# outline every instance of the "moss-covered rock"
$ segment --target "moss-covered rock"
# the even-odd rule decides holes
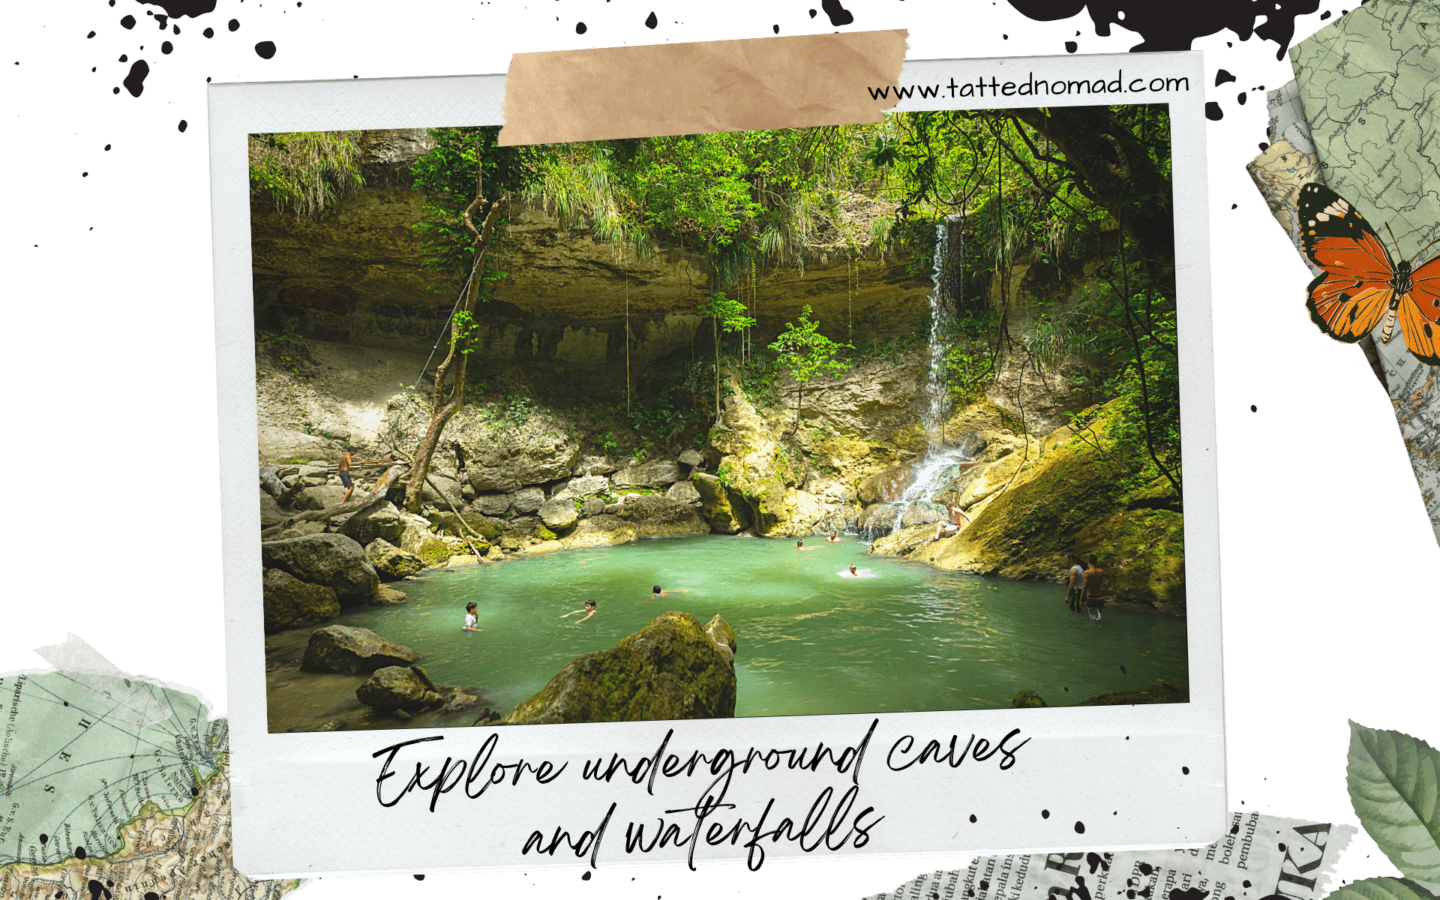
[[[339,615],[341,608],[335,592],[328,587],[303,582],[281,569],[267,569],[264,573],[262,585],[263,592],[264,630],[268,633],[315,624]]]
[[[537,724],[663,720],[734,717],[736,684],[732,654],[723,652],[694,616],[672,610],[654,619],[639,632],[620,641],[613,649],[592,653],[572,661],[536,695],[520,704],[502,719],[505,724]]]
[[[1022,690],[1016,694],[1011,703],[1011,708],[1047,708],[1048,705],[1039,694],[1031,690]]]
[[[435,690],[432,682],[417,667],[401,666],[389,666],[379,669],[356,689],[356,698],[373,709],[386,712],[401,710],[412,713],[441,705],[444,701],[443,696]]]
[[[1189,700],[1188,694],[1163,679],[1157,679],[1149,685],[1146,691],[1129,691],[1106,693],[1083,701],[1076,705],[1083,706],[1122,705],[1172,703],[1183,703]]]
[[[358,674],[375,671],[388,666],[409,666],[418,659],[417,653],[409,648],[384,638],[367,629],[332,624],[311,634],[300,668],[307,671]]]
[[[1116,512],[1082,529],[1075,538],[1075,548],[1083,555],[1095,554],[1104,572],[1105,593],[1113,599],[1150,604],[1162,609],[1184,612],[1186,599],[1183,514],[1160,509],[1134,509]]]
[[[717,476],[705,473],[694,473],[692,477],[692,482],[700,497],[702,517],[708,522],[713,531],[724,534],[735,534],[750,526],[748,513],[743,503],[733,503],[726,488]]]
[[[366,556],[382,578],[390,580],[399,580],[416,574],[426,566],[419,557],[394,546],[385,540],[376,538],[365,548]]]
[[[431,521],[439,534],[455,537],[464,537],[472,532],[480,534],[487,540],[493,541],[503,531],[503,523],[480,512],[467,512],[459,514],[444,512],[431,516]],[[469,532],[464,529],[461,519],[464,526],[468,526]]]

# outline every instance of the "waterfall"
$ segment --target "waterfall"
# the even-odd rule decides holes
[[[922,423],[929,440],[929,449],[915,465],[910,480],[899,499],[869,510],[862,516],[858,529],[863,539],[870,540],[913,525],[935,522],[947,518],[944,509],[934,498],[949,485],[972,458],[966,451],[969,434],[957,444],[950,441],[944,430],[949,411],[946,361],[955,319],[953,310],[964,289],[963,269],[964,219],[960,214],[944,218],[937,224],[930,297],[929,365],[925,386],[926,403]]]
[[[932,274],[932,290],[929,296],[930,317],[929,364],[925,388],[928,402],[923,423],[932,447],[945,443],[944,424],[949,412],[948,387],[945,370],[950,338],[955,320],[953,312],[956,300],[963,291],[963,274],[964,218],[958,215],[946,217],[937,224]]]

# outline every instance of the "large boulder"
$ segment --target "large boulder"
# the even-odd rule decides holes
[[[513,497],[512,506],[514,512],[520,515],[528,515],[537,512],[545,501],[544,490],[538,487],[527,487],[516,491]]]
[[[720,649],[727,653],[733,658],[734,654],[738,652],[738,642],[734,630],[720,614],[716,614],[705,626],[705,632],[716,645]]]
[[[391,544],[398,544],[404,529],[404,524],[399,509],[388,501],[383,500],[349,516],[340,532],[365,546],[378,539],[382,539]]]
[[[742,504],[732,502],[728,491],[717,476],[698,472],[693,474],[691,482],[695,487],[701,503],[701,514],[715,532],[726,534],[735,534],[749,527],[750,523],[747,508]]]
[[[262,528],[266,528],[282,523],[287,517],[275,497],[261,489],[259,493],[260,503],[260,520]]]
[[[295,509],[306,511],[318,511],[339,505],[342,501],[346,492],[344,487],[337,485],[319,485],[321,486],[302,487],[292,500],[292,504]]]
[[[386,639],[367,629],[338,625],[331,625],[316,631],[311,635],[300,667],[306,671],[357,674],[372,672],[388,666],[409,666],[418,659],[417,654],[409,648]]]
[[[703,464],[703,456],[699,451],[692,448],[681,452],[677,457],[677,461],[682,465],[692,468]]]
[[[401,710],[412,713],[441,705],[444,701],[443,695],[432,689],[433,685],[416,671],[416,667],[392,665],[377,669],[356,691],[356,697],[363,703],[379,711],[390,712]]]
[[[558,426],[533,419],[522,427],[507,430],[498,442],[486,431],[480,440],[471,441],[468,435],[462,441],[467,458],[467,475],[476,493],[497,492],[512,493],[524,486],[556,481],[571,476],[578,458],[578,441]]]
[[[689,536],[711,533],[710,527],[697,510],[689,504],[676,501],[661,495],[640,495],[631,497],[621,504],[618,513],[619,517],[635,524],[638,537],[655,538]]]
[[[262,542],[262,560],[265,567],[282,569],[302,581],[332,588],[342,604],[348,601],[366,602],[379,584],[378,575],[366,556],[363,547],[353,539],[339,534],[315,534],[305,536]]]
[[[303,582],[283,570],[271,568],[264,572],[262,583],[265,633],[271,633],[318,623],[337,616],[342,611],[334,590],[324,586]]]
[[[558,500],[567,500],[600,495],[610,491],[610,480],[602,475],[585,475],[573,478],[554,491],[551,499]]]
[[[401,537],[400,548],[406,552],[417,556],[426,567],[435,567],[443,564],[452,554],[449,546],[429,530],[422,520],[408,517]]]
[[[513,500],[513,494],[509,493],[499,494],[480,494],[475,497],[471,507],[475,511],[488,516],[503,516],[509,511]]]
[[[437,533],[453,537],[473,536],[478,534],[488,541],[497,537],[505,529],[502,522],[478,512],[468,511],[458,515],[450,512],[438,513],[431,517]]]
[[[621,466],[619,462],[608,457],[598,456],[586,456],[576,465],[573,474],[577,476],[590,475],[608,475],[618,470]]]
[[[563,547],[572,549],[625,544],[636,541],[640,535],[635,525],[615,515],[606,514],[602,512],[581,520],[575,529],[562,540]]]
[[[367,558],[380,576],[388,580],[398,580],[414,575],[426,567],[419,557],[391,544],[386,540],[378,538],[365,547],[365,551]]]
[[[701,497],[691,481],[680,481],[673,484],[666,490],[665,495],[668,499],[687,504],[691,504],[700,501]]]
[[[422,490],[422,499],[438,508],[447,509],[452,505],[457,509],[462,508],[465,503],[460,484],[454,476],[431,470],[427,477],[427,481]]]
[[[562,533],[574,526],[580,517],[573,502],[569,500],[553,500],[547,502],[540,507],[539,512],[540,517],[545,526],[553,532]]]
[[[678,464],[673,460],[658,460],[626,468],[615,473],[610,479],[617,488],[632,487],[642,487],[663,488],[680,480],[681,476]]]
[[[732,651],[722,650],[694,616],[672,610],[654,619],[639,632],[620,641],[613,649],[592,653],[572,661],[537,694],[522,703],[501,720],[506,724],[534,724],[663,720],[734,717],[736,697],[736,681]]]

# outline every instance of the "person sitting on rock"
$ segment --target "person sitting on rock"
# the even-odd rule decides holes
[[[577,624],[586,620],[595,614],[597,610],[596,600],[591,599],[586,599],[584,609],[572,611],[561,616],[561,618],[568,618],[569,616],[584,612],[586,615],[581,619],[572,624]]]
[[[938,522],[935,537],[931,540],[937,540],[945,536],[957,534],[961,527],[961,521],[962,517],[967,524],[972,520],[957,506],[948,502],[945,504],[950,520]]]
[[[469,632],[479,632],[484,630],[478,627],[478,606],[474,601],[466,604],[466,614],[465,618],[464,631]]]

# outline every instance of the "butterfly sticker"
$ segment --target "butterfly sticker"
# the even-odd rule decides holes
[[[1397,320],[1408,350],[1425,365],[1440,365],[1440,256],[1412,270],[1411,260],[1396,264],[1372,227],[1352,205],[1326,186],[1309,182],[1301,188],[1298,202],[1303,250],[1312,263],[1323,271],[1308,285],[1307,307],[1314,322],[1329,335],[1342,342],[1358,342],[1383,323],[1378,339],[1387,344],[1394,336]]]

